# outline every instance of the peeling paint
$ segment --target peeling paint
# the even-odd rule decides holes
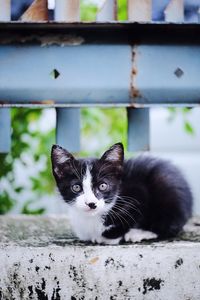
[[[131,98],[138,98],[142,97],[138,88],[137,89],[136,80],[138,73],[138,69],[137,65],[138,55],[138,50],[137,46],[133,46],[132,49],[132,63],[131,80]],[[134,100],[135,102],[135,99]]]
[[[58,34],[54,35],[53,34],[47,35],[25,35],[21,36],[16,34],[14,34],[10,36],[2,36],[1,34],[1,44],[5,45],[10,44],[28,44],[28,43],[41,45],[41,47],[48,47],[54,45],[63,47],[66,46],[76,46],[80,45],[84,43],[84,39],[80,36],[63,34],[61,35]]]

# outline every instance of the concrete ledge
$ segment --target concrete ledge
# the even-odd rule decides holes
[[[67,218],[62,216],[40,217],[0,217],[0,300],[32,299],[51,300],[73,300],[77,299],[93,300],[97,299],[107,300],[150,299],[173,300],[200,300],[200,218],[194,218],[191,223],[186,226],[184,234],[175,240],[160,242],[154,241],[135,244],[125,244],[117,246],[96,246],[82,243],[74,239],[69,229]]]

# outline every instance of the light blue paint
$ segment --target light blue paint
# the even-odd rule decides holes
[[[0,100],[16,103],[50,100],[62,103],[103,103],[107,104],[108,102],[113,104],[121,102],[125,104],[129,102],[131,63],[131,47],[127,45],[83,45],[74,47],[70,46],[60,47],[61,46],[42,47],[38,45],[30,46],[0,46]],[[51,72],[55,69],[61,74],[57,79],[52,79]]]
[[[149,124],[149,109],[147,108],[141,108],[137,109],[129,108],[127,109],[128,113],[128,150],[131,151],[145,151],[149,150],[150,137]]]
[[[6,153],[10,151],[11,145],[11,124],[10,113],[10,109],[6,108],[0,108],[0,153]]]
[[[200,46],[189,46],[159,45],[161,46],[153,45],[147,45],[145,46],[138,46],[135,48],[136,54],[136,67],[138,72],[135,78],[135,86],[141,96],[135,99],[136,103],[155,104],[200,104]],[[180,77],[175,76],[175,72],[179,68],[185,73]]]
[[[56,143],[71,152],[76,152],[80,151],[80,110],[75,108],[60,108],[56,109],[57,114],[56,137]]]

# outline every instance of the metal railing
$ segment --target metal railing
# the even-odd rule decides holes
[[[184,24],[184,0],[170,0],[163,12],[166,23],[158,23],[152,22],[152,0],[127,0],[127,8],[128,22],[117,22],[117,0],[105,0],[96,18],[97,22],[89,23],[80,22],[80,0],[55,0],[54,22],[48,22],[48,5],[47,0],[35,0],[17,22],[10,22],[11,11],[10,0],[0,0],[0,136],[0,152],[8,152],[10,147],[10,120],[9,107],[22,106],[56,107],[57,115],[57,142],[72,151],[78,151],[80,147],[80,114],[79,107],[86,106],[120,106],[127,107],[129,130],[128,128],[129,150],[147,150],[149,146],[149,107],[153,105],[200,105],[200,57],[200,24]],[[198,6],[196,12],[197,16],[199,12]]]

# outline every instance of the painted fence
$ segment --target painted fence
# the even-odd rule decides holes
[[[199,57],[200,45],[200,24],[184,24],[184,0],[170,0],[163,13],[165,17],[166,23],[152,23],[152,0],[128,0],[128,22],[121,23],[117,21],[117,0],[105,0],[101,9],[97,14],[97,23],[80,23],[80,0],[55,0],[55,22],[48,22],[48,5],[47,0],[35,0],[18,22],[10,22],[10,0],[0,0],[0,55],[0,114],[1,118],[0,137],[0,152],[8,152],[10,147],[10,124],[9,107],[17,106],[22,107],[42,106],[56,107],[57,115],[57,143],[74,152],[80,150],[80,114],[79,107],[86,106],[118,106],[127,107],[129,126],[128,130],[129,150],[145,150],[149,149],[149,107],[153,105],[200,105],[200,61]]]

